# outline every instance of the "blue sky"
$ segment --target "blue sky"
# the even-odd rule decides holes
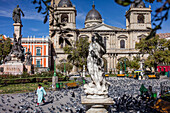
[[[49,34],[49,26],[48,22],[45,24],[43,24],[43,19],[44,19],[43,15],[37,13],[36,9],[34,8],[37,7],[30,2],[33,0],[0,0],[0,34],[4,34],[4,35],[12,37],[13,31],[13,25],[12,14],[13,10],[17,5],[18,4],[23,11],[25,15],[26,16],[22,18],[22,21],[23,25],[22,32],[23,37],[32,36],[40,37],[43,36],[48,36]],[[95,5],[97,10],[99,11],[102,16],[103,20],[104,18],[104,23],[109,25],[121,28],[125,28],[126,24],[125,19],[125,12],[129,9],[129,5],[128,7],[124,7],[116,4],[113,0],[104,0],[106,1],[100,0],[94,0]],[[77,15],[76,20],[77,24],[77,28],[83,28],[86,15],[92,8],[93,0],[71,0],[73,5],[75,5],[77,10]],[[162,29],[157,32],[159,33],[170,33],[170,18],[165,22],[163,24]],[[152,13],[154,13],[154,10],[160,6],[162,4],[158,4],[156,3],[151,5]]]

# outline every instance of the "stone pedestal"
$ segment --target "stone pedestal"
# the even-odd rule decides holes
[[[31,74],[31,67],[33,66],[29,65],[25,65],[26,70],[27,68],[27,73]]]
[[[4,70],[4,74],[10,74],[15,75],[19,75],[23,74],[24,67],[23,63],[19,62],[16,62],[10,61],[8,62],[4,64],[3,63]]]
[[[53,91],[56,90],[56,84],[58,81],[58,76],[53,76],[52,79],[52,89]]]
[[[86,113],[108,113],[108,111],[107,110],[109,105],[113,105],[115,102],[110,98],[87,98],[86,96],[82,96],[81,99],[82,100],[82,104],[86,105],[87,110]]]
[[[20,23],[15,23],[13,24],[14,28],[14,32],[16,36],[16,37],[18,41],[19,36],[21,36],[21,28],[24,26]]]

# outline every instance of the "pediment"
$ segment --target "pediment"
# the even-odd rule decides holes
[[[99,24],[99,25],[85,28],[81,29],[84,30],[104,30],[102,31],[109,30],[125,30],[117,27],[116,27],[105,24],[101,23],[103,24]]]
[[[104,26],[100,26],[92,30],[114,30],[108,27],[103,25]]]

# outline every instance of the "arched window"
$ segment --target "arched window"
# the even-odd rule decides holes
[[[61,18],[61,22],[68,23],[68,15],[66,14],[62,14]]]
[[[138,23],[144,23],[144,15],[143,14],[139,14],[137,18],[138,19]]]
[[[120,42],[120,48],[125,48],[125,42],[126,41],[122,40]]]

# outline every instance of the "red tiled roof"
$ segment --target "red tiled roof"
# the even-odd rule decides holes
[[[170,37],[170,33],[160,33],[158,34],[160,38],[166,38]]]

